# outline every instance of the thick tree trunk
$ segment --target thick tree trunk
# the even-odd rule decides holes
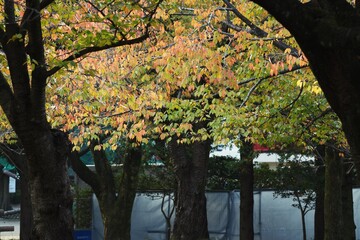
[[[206,204],[205,189],[209,156],[211,143],[209,140],[201,142],[197,141],[188,145],[176,143],[178,142],[175,136],[170,143],[170,154],[175,166],[175,172],[178,183],[176,199],[176,215],[172,239],[179,240],[191,240],[208,239],[209,235],[207,227],[207,219]],[[203,123],[197,123],[194,129],[202,127]]]
[[[252,143],[244,142],[241,148],[241,155],[240,178],[240,240],[250,240],[254,239],[253,214],[254,199],[253,194],[254,177],[253,162],[253,156]]]
[[[45,240],[64,240],[73,239],[72,232],[73,228],[72,209],[72,197],[70,191],[70,186],[67,171],[67,163],[66,163],[68,151],[67,138],[65,134],[59,131],[45,131],[35,130],[27,136],[22,138],[22,142],[28,159],[29,173],[29,179],[33,216],[33,233],[34,239]]]
[[[325,199],[324,203],[325,211],[325,240],[343,240],[343,225],[342,198],[342,193],[341,189],[342,185],[342,167],[341,162],[337,153],[333,149],[327,148],[325,155],[325,162],[326,166],[325,173]]]

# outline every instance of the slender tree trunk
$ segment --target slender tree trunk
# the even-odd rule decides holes
[[[254,239],[253,214],[254,199],[253,194],[254,177],[253,166],[253,155],[254,157],[253,151],[252,144],[243,140],[243,145],[241,148],[241,155],[240,178],[240,240],[250,240]]]
[[[306,225],[305,217],[305,213],[303,212],[301,212],[302,229],[303,235],[303,240],[307,240]]]
[[[325,154],[325,162],[326,166],[325,173],[325,199],[324,203],[325,213],[325,240],[343,240],[343,225],[342,200],[342,193],[341,189],[342,185],[342,166],[337,152],[332,149],[328,147]]]
[[[325,169],[323,159],[325,159],[325,151],[324,146],[320,146],[319,148],[318,146],[318,152],[319,156],[315,159],[317,182],[315,191],[316,195],[315,209],[314,222],[314,240],[323,240],[324,238],[324,186],[325,188],[324,179],[324,175]]]
[[[189,145],[182,144],[178,144],[175,136],[170,143],[170,153],[175,165],[175,172],[178,183],[176,201],[176,215],[172,239],[179,240],[191,240],[208,239],[209,235],[207,227],[207,219],[206,204],[205,189],[209,156],[211,143],[209,140],[203,141],[197,141]],[[194,129],[198,129],[205,126],[204,122],[194,124]]]

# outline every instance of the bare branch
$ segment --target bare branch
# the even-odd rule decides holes
[[[299,70],[303,68],[309,67],[308,65],[300,66],[296,65],[290,70],[288,69],[280,71],[276,76],[270,75],[260,78],[254,78],[242,81],[237,85],[242,85],[256,80],[257,81],[254,86],[250,89],[247,95],[239,107],[243,107],[249,99],[251,95],[260,84],[265,80],[278,77],[285,74]]]
[[[280,112],[284,112],[288,110],[290,107],[290,109],[287,114],[288,115],[296,102],[298,101],[301,96],[303,92],[304,86],[304,85],[302,82],[300,89],[300,90],[297,96],[287,105],[280,110]]]
[[[329,107],[330,108],[328,108],[322,112],[317,116],[312,119],[311,120],[304,128],[306,129],[304,131],[308,129],[317,121],[328,114],[334,111]]]
[[[114,29],[120,33],[123,37],[125,39],[124,35],[123,34],[117,25],[113,20],[108,17],[107,18],[105,12],[104,14],[104,9],[101,9],[96,6],[92,1],[86,0],[84,1],[89,4],[97,11],[98,11],[98,13],[108,21],[110,22]]]

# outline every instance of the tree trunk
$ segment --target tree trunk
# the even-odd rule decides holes
[[[123,172],[121,178],[117,199],[112,209],[108,209],[105,214],[108,216],[106,216],[107,222],[104,221],[105,231],[104,235],[106,240],[131,240],[131,218],[132,210],[137,188],[139,171],[141,166],[142,158],[141,148],[139,147],[137,148],[130,148],[125,159]]]
[[[4,174],[3,175],[2,168],[0,168],[0,209],[7,210],[11,210],[10,198],[9,191],[9,177]]]
[[[60,131],[42,131],[38,129],[33,131],[26,136],[21,138],[27,156],[29,169],[29,180],[31,197],[33,214],[33,229],[34,239],[53,240],[64,240],[73,239],[72,232],[73,228],[72,209],[72,197],[70,191],[70,186],[67,171],[67,155],[68,153],[67,136]]]
[[[320,146],[319,148],[318,146],[318,152],[319,156],[317,156],[315,160],[316,172],[317,179],[315,192],[316,194],[315,210],[314,221],[314,240],[323,240],[324,238],[324,184],[324,173],[325,169],[323,160],[325,157],[324,146]]]
[[[32,236],[32,231],[33,221],[31,200],[29,182],[29,177],[28,168],[27,164],[26,157],[22,152],[23,150],[22,146],[12,145],[0,144],[0,148],[6,155],[11,163],[15,165],[18,171],[20,178],[20,190],[21,194],[20,207],[21,211],[20,220],[20,240],[26,240],[35,239]]]
[[[115,178],[113,174],[111,165],[103,150],[94,150],[95,143],[90,146],[93,155],[96,171],[95,173],[88,169],[81,161],[78,153],[74,152],[71,155],[71,161],[73,169],[83,181],[90,185],[98,199],[104,227],[104,240],[130,240],[131,220],[131,215],[138,182],[138,177],[142,160],[142,152],[141,147],[129,147],[126,151],[124,163],[118,189],[116,189]]]
[[[327,147],[325,155],[325,162],[326,166],[325,171],[325,199],[324,203],[325,213],[325,240],[343,240],[343,225],[342,200],[342,193],[341,189],[342,183],[342,165],[337,152]]]
[[[353,199],[353,189],[352,172],[347,172],[349,165],[344,165],[345,169],[344,168],[342,187],[342,200],[343,226],[344,227],[343,234],[343,240],[354,240],[356,239],[355,232],[356,227],[354,221]]]
[[[306,225],[305,217],[306,213],[303,211],[301,211],[301,216],[302,228],[303,236],[303,240],[307,240]]]
[[[20,240],[27,240],[36,239],[32,235],[33,220],[32,209],[31,198],[30,193],[29,178],[28,167],[26,161],[26,156],[18,154],[13,154],[12,159],[16,166],[18,170],[20,177],[20,186],[21,196],[20,207],[21,211],[20,220]]]
[[[29,180],[27,174],[27,172],[20,172],[20,180],[21,198],[20,207],[21,211],[20,220],[20,240],[27,240],[34,239],[32,236],[32,229],[33,223],[32,208],[30,192],[29,184]]]
[[[205,189],[209,156],[211,143],[209,140],[203,141],[197,141],[189,145],[177,143],[177,138],[174,136],[170,143],[170,154],[175,166],[175,172],[178,184],[176,199],[176,215],[172,239],[179,240],[191,240],[208,239],[209,235],[207,227],[207,219],[206,204]],[[206,125],[203,123],[196,123],[193,129],[198,129]]]
[[[243,145],[241,148],[241,155],[240,178],[240,240],[250,240],[254,239],[253,214],[254,199],[253,194],[254,177],[253,166],[253,151],[252,144],[243,140]]]

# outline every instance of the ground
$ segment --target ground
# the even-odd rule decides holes
[[[0,226],[14,226],[14,231],[12,232],[0,232],[0,240],[17,240],[19,239],[20,231],[20,223],[19,214],[15,214],[15,215],[3,217],[0,217]],[[18,209],[19,207],[18,205],[14,205],[13,208],[14,209]]]

